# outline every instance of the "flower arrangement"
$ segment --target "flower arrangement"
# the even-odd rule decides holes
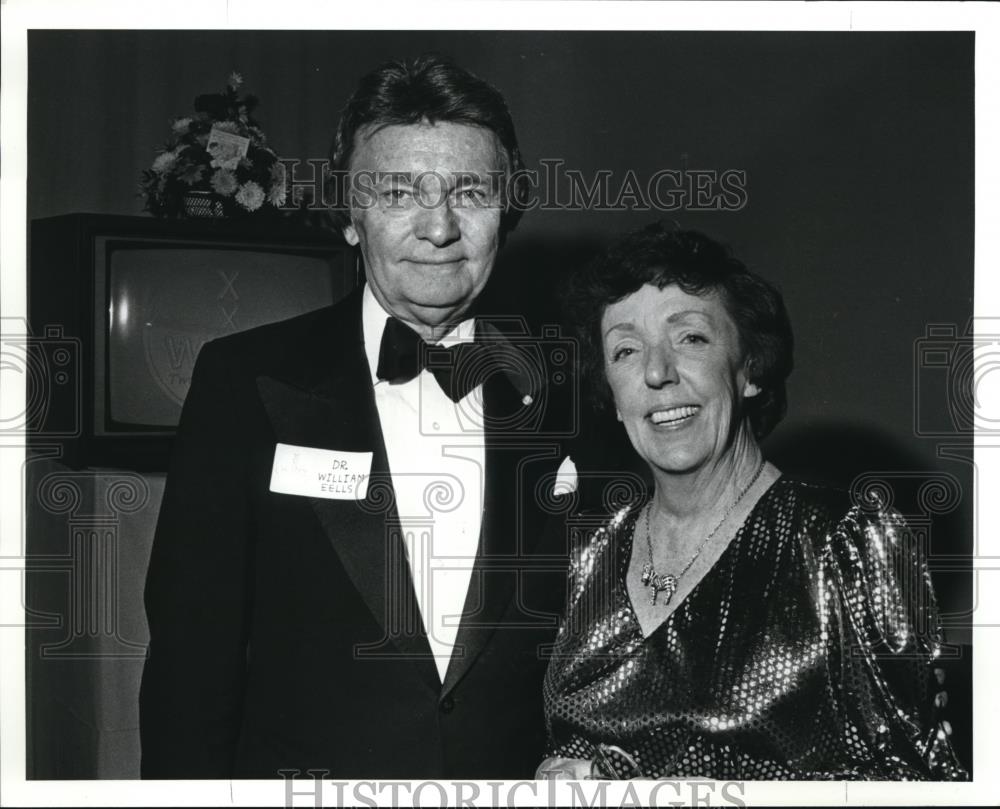
[[[194,115],[172,120],[170,139],[149,168],[142,172],[140,192],[145,198],[145,208],[155,216],[174,217],[205,215],[239,216],[253,214],[274,213],[286,204],[285,167],[267,144],[265,135],[252,115],[258,103],[256,96],[237,94],[244,81],[239,73],[233,72],[223,93],[198,96],[194,102]],[[200,197],[209,205],[208,209],[192,207],[191,200]]]

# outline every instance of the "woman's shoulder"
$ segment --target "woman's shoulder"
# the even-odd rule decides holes
[[[889,498],[874,487],[844,491],[788,479],[784,480],[780,494],[787,512],[795,514],[802,540],[812,551],[812,556],[821,569],[830,573],[829,581],[858,611],[857,623],[860,627],[862,614],[866,616],[865,623],[890,624],[917,608],[932,612],[935,601],[920,537],[910,529],[904,517],[889,504]]]
[[[621,503],[583,509],[571,512],[566,516],[565,527],[572,566],[594,561],[598,557],[612,551],[624,551],[631,543],[631,534],[637,518],[650,496],[644,493]]]
[[[586,534],[591,541],[599,535],[615,534],[620,532],[629,524],[634,522],[638,514],[648,501],[650,497],[646,492],[631,498],[626,502],[582,509],[570,512],[567,517],[567,523],[575,528],[580,535]]]
[[[804,527],[811,527],[814,533],[824,533],[836,531],[863,532],[871,525],[891,526],[904,523],[902,516],[888,505],[888,498],[883,497],[874,489],[853,491],[810,482],[792,476],[782,475],[758,503],[758,511],[764,512],[759,516],[791,521]]]
[[[889,558],[908,563],[920,551],[915,545],[916,540],[903,517],[878,490],[868,489],[845,490],[812,483],[788,476],[782,476],[755,507],[753,528],[755,535],[797,537],[796,545],[816,562],[861,574],[884,568]]]
[[[761,503],[768,506],[827,514],[835,514],[844,510],[851,500],[845,490],[815,483],[787,474],[782,474],[761,498]]]

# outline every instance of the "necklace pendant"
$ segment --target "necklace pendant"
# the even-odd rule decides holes
[[[655,606],[659,593],[663,592],[665,597],[664,604],[668,604],[677,588],[677,581],[676,577],[670,574],[659,575],[653,576],[651,580],[652,590],[650,604]]]
[[[643,586],[649,586],[650,583],[653,577],[653,568],[651,562],[646,562],[643,566],[641,576],[641,582]]]

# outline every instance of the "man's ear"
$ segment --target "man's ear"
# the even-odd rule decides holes
[[[343,235],[348,244],[352,246],[357,246],[360,240],[356,228],[352,222],[344,226],[343,231]]]

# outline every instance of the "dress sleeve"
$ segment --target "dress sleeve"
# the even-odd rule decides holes
[[[833,528],[825,551],[829,564],[821,596],[828,606],[831,673],[848,748],[854,758],[854,777],[875,780],[964,780],[969,777],[955,756],[945,730],[932,721],[933,692],[930,687],[931,666],[941,653],[941,635],[937,607],[921,540],[897,512],[886,509],[867,510],[855,507]]]
[[[569,661],[565,650],[576,597],[583,585],[581,570],[581,559],[582,547],[578,535],[571,530],[572,518],[552,518],[547,521],[546,533],[559,536],[562,544],[568,551],[565,579],[565,596],[559,621],[555,643],[549,661],[543,686],[543,696],[545,707],[546,733],[546,744],[543,759],[580,757],[580,744],[587,745],[584,741],[575,737],[570,737],[558,727],[556,704],[561,698],[564,679],[567,675],[566,668]]]
[[[550,528],[560,533],[561,544],[568,552],[564,604],[554,645],[547,669],[543,687],[547,736],[545,758],[592,759],[596,746],[575,728],[574,697],[581,687],[577,674],[579,668],[586,665],[589,657],[584,636],[589,629],[589,621],[606,611],[606,606],[595,610],[593,600],[594,582],[611,573],[600,567],[608,547],[607,514],[583,511],[550,522]],[[609,588],[597,588],[604,595],[610,595]]]

